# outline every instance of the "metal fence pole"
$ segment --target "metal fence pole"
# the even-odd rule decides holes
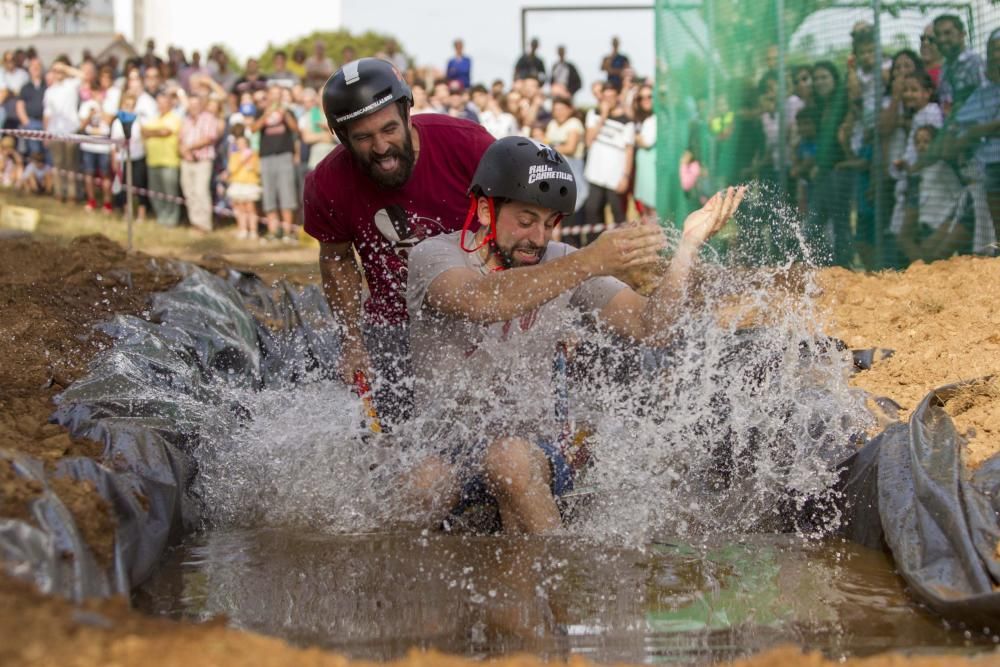
[[[789,120],[785,117],[787,93],[786,78],[786,39],[784,25],[784,0],[776,0],[778,64],[777,99],[776,109],[778,121],[778,160],[776,166],[779,192],[785,194],[787,182],[786,174],[787,164],[787,133]]]
[[[876,268],[885,268],[882,210],[883,190],[883,177],[882,143],[878,126],[878,119],[881,109],[882,68],[883,58],[881,35],[881,0],[873,0],[874,17],[873,28],[875,35],[875,69],[872,85],[875,86],[874,97],[875,130],[873,134],[872,153],[872,164],[874,195],[874,218],[873,222],[875,238],[874,253],[874,264]]]
[[[126,138],[125,151],[126,199],[127,244],[127,248],[130,252],[133,248],[133,175],[132,162],[130,156],[130,142]]]

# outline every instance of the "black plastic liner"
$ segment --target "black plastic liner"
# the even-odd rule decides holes
[[[87,375],[59,395],[53,421],[66,426],[74,436],[92,438],[106,445],[102,462],[79,458],[60,461],[53,474],[92,481],[119,518],[113,566],[101,567],[86,546],[68,510],[48,488],[32,505],[34,524],[0,517],[0,556],[15,575],[34,580],[40,589],[74,599],[128,592],[152,574],[166,547],[199,523],[199,502],[188,489],[196,472],[191,454],[204,439],[226,431],[250,415],[225,389],[233,386],[251,389],[282,387],[333,375],[339,351],[337,331],[320,289],[279,283],[276,291],[252,274],[231,272],[225,280],[188,264],[176,266],[186,277],[171,290],[154,296],[149,320],[123,315],[99,326],[116,344],[95,358]],[[962,443],[942,406],[958,387],[945,387],[927,396],[906,424],[894,424],[841,465],[843,535],[872,548],[889,548],[915,597],[948,618],[995,628],[1000,622],[1000,594],[992,590],[1000,581],[1000,566],[994,553],[1000,536],[1000,457],[994,457],[971,476],[961,461]],[[17,473],[45,484],[47,473],[38,460],[0,453],[13,461]],[[853,354],[856,368],[868,367],[888,352],[871,350]]]

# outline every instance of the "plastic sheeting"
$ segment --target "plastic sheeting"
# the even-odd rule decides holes
[[[298,382],[310,374],[325,374],[337,356],[337,341],[329,311],[318,287],[301,289],[282,283],[278,299],[255,275],[232,272],[227,281],[190,265],[173,266],[186,277],[171,290],[153,296],[148,320],[123,314],[96,327],[114,340],[113,346],[93,359],[86,375],[57,397],[53,421],[67,427],[74,437],[88,438],[105,444],[102,459],[70,458],[59,461],[51,472],[29,457],[12,458],[18,475],[44,483],[48,473],[91,481],[112,507],[117,519],[114,562],[110,569],[100,567],[87,547],[67,509],[48,488],[32,505],[33,524],[13,519],[0,519],[0,555],[16,576],[33,579],[41,590],[74,599],[128,592],[154,572],[165,548],[197,524],[199,503],[187,491],[196,471],[190,453],[205,439],[222,432],[248,414],[227,389],[235,385],[252,389]]]
[[[123,315],[99,326],[116,344],[95,358],[87,374],[59,396],[54,421],[66,426],[74,436],[92,438],[106,445],[102,462],[79,458],[61,460],[51,473],[31,458],[15,456],[11,459],[18,474],[45,484],[48,473],[92,481],[113,507],[118,519],[113,568],[102,569],[88,550],[68,510],[48,488],[31,504],[34,523],[0,518],[0,555],[16,575],[34,580],[41,590],[76,599],[126,592],[151,575],[166,547],[198,522],[198,500],[187,491],[195,472],[190,454],[203,441],[249,416],[226,387],[258,388],[287,386],[334,373],[339,341],[326,302],[318,287],[298,288],[280,282],[273,290],[251,274],[232,272],[226,281],[197,268],[181,266],[187,277],[170,291],[154,296],[149,320]],[[928,395],[906,424],[894,424],[842,464],[843,535],[873,548],[888,547],[914,595],[944,616],[983,626],[1000,623],[1000,569],[995,550],[1000,539],[1000,457],[995,457],[971,475],[962,464],[960,439],[942,406],[957,388],[949,386]],[[887,353],[873,350],[854,353],[855,367],[865,368]]]

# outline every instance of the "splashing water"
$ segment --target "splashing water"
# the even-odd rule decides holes
[[[861,396],[847,386],[850,356],[819,334],[811,256],[793,213],[774,204],[779,199],[762,187],[754,187],[740,215],[739,238],[727,248],[710,250],[679,308],[670,348],[655,350],[640,347],[589,326],[574,322],[574,350],[567,379],[572,430],[587,432],[592,462],[580,481],[565,528],[570,534],[642,545],[655,533],[689,538],[720,533],[791,530],[813,537],[837,527],[835,463],[847,458],[869,421]],[[487,387],[463,386],[476,410],[420,415],[388,436],[374,436],[364,430],[361,403],[347,387],[326,381],[314,381],[289,389],[248,392],[239,399],[254,417],[200,447],[197,488],[213,526],[306,526],[336,533],[380,530],[415,518],[400,484],[400,475],[458,433],[467,441],[512,415],[535,415],[542,406],[549,413],[554,401],[548,389],[509,391],[499,402]],[[545,376],[551,369],[519,368],[517,354],[507,351],[511,377]],[[559,431],[553,414],[543,427]],[[451,383],[471,382],[459,372]]]

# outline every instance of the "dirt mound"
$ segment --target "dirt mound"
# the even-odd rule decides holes
[[[0,321],[0,449],[23,453],[51,463],[65,456],[101,456],[102,446],[91,441],[71,439],[64,428],[47,422],[53,411],[52,397],[84,373],[91,358],[109,342],[93,330],[93,325],[118,313],[140,314],[147,306],[151,292],[163,290],[178,281],[158,260],[138,253],[127,253],[121,246],[101,236],[84,236],[65,244],[22,237],[0,239],[0,302],[7,306]],[[84,536],[101,562],[111,563],[115,523],[109,506],[90,483],[63,478],[52,480],[50,485],[74,516]],[[27,502],[42,492],[39,484],[16,476],[6,461],[0,464],[0,508],[4,517],[28,518]]]
[[[996,296],[1000,285],[1000,259],[958,257],[930,264],[916,263],[904,272],[861,274],[837,268],[820,271],[821,304],[829,314],[827,332],[844,340],[851,348],[888,348],[895,351],[890,358],[877,362],[872,369],[855,374],[852,383],[874,395],[890,398],[901,406],[900,417],[904,419],[928,393],[939,386],[1000,374],[1000,302]],[[957,428],[970,439],[966,461],[973,466],[1000,451],[1000,393],[979,388],[957,404],[955,397],[946,408],[956,419]]]

